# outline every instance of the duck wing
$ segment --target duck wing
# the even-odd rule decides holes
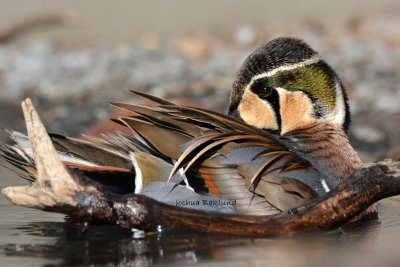
[[[196,191],[202,193],[208,193],[236,202],[236,208],[242,213],[259,215],[276,213],[302,204],[324,193],[321,183],[320,174],[306,161],[293,152],[281,142],[278,137],[222,114],[198,108],[179,106],[155,97],[141,93],[133,92],[155,103],[155,106],[145,106],[116,103],[112,104],[135,113],[135,116],[124,117],[119,119],[134,131],[148,144],[158,152],[176,161],[170,176],[176,175],[179,170],[186,174],[188,184]]]
[[[120,108],[131,111],[132,115],[119,118],[116,122],[125,125],[133,130],[134,137],[119,133],[115,135],[107,134],[99,138],[85,136],[86,140],[50,134],[51,139],[61,160],[69,171],[79,171],[97,182],[107,185],[112,192],[120,194],[131,193],[139,193],[150,184],[159,181],[164,182],[171,180],[178,184],[184,182],[197,193],[213,195],[232,202],[240,213],[247,214],[261,215],[277,213],[305,203],[323,192],[320,183],[320,175],[310,164],[288,148],[277,137],[231,117],[204,109],[176,105],[166,100],[142,93],[132,92],[155,103],[151,106],[117,103],[111,103]],[[8,132],[14,144],[10,145],[2,144],[0,148],[2,156],[18,169],[17,173],[22,177],[29,180],[35,180],[35,165],[26,136],[15,132]]]

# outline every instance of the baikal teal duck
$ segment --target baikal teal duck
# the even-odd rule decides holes
[[[63,213],[87,224],[110,224],[150,231],[160,226],[164,228],[189,228],[193,230],[251,236],[276,235],[290,235],[302,232],[333,229],[351,221],[377,218],[376,201],[400,193],[399,162],[388,161],[372,164],[363,164],[349,142],[346,133],[350,123],[350,114],[345,90],[336,73],[316,52],[301,40],[290,38],[277,38],[261,46],[247,58],[237,73],[233,83],[228,116],[208,110],[177,105],[166,100],[139,92],[133,93],[150,101],[152,105],[112,103],[116,107],[132,112],[130,116],[122,117],[114,121],[130,128],[133,135],[105,133],[102,138],[87,136],[83,139],[72,138],[46,132],[30,100],[25,100],[22,104],[29,136],[6,129],[12,144],[1,144],[1,156],[13,166],[9,169],[31,183],[27,186],[7,187],[2,193],[16,205]]]

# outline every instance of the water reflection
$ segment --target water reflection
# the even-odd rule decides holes
[[[220,257],[218,252],[220,248],[244,245],[250,241],[243,239],[232,239],[226,236],[206,235],[199,233],[176,231],[166,231],[162,233],[150,233],[144,238],[134,239],[130,231],[108,226],[91,226],[85,235],[81,235],[82,225],[77,223],[68,222],[62,223],[31,223],[15,229],[26,235],[49,237],[53,237],[55,241],[48,244],[7,244],[2,248],[7,256],[21,256],[60,259],[60,264],[64,265],[89,264],[123,264],[143,266],[158,263],[192,263],[202,260],[216,259]]]
[[[369,266],[368,259],[377,254],[379,247],[378,239],[382,225],[377,221],[362,225],[354,225],[345,229],[325,233],[300,235],[295,237],[267,238],[252,239],[248,238],[236,238],[231,236],[207,234],[185,231],[170,230],[159,233],[147,234],[145,238],[134,239],[131,231],[108,226],[91,226],[85,235],[81,235],[82,227],[80,223],[66,222],[47,222],[30,223],[14,228],[22,235],[41,238],[47,238],[49,242],[45,244],[13,244],[12,240],[1,248],[6,256],[11,256],[41,258],[56,260],[58,265],[87,265],[91,264],[110,265],[146,266],[154,264],[183,264],[202,263],[206,264],[219,262],[223,265],[235,266],[239,264],[292,266],[305,265],[334,265],[356,259],[353,255],[362,255],[365,260],[361,259],[358,263],[365,263]],[[399,227],[399,222],[397,217],[397,234]]]
[[[259,266],[400,266],[400,256],[398,249],[400,245],[400,197],[382,201],[379,210],[381,219],[360,225],[352,225],[343,229],[322,233],[305,234],[293,237],[265,238],[252,239],[221,235],[205,234],[188,231],[172,230],[148,235],[144,238],[134,238],[131,231],[109,226],[91,226],[85,235],[81,234],[83,225],[66,219],[61,215],[13,206],[0,195],[0,263],[5,266],[38,265],[107,265],[112,266],[180,265],[213,265],[234,267],[246,265]],[[24,182],[12,176],[1,175],[0,187]]]

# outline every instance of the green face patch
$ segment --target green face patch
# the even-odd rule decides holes
[[[324,62],[320,61],[320,62],[290,70],[282,71],[268,78],[270,86],[275,87],[280,87],[290,91],[303,91],[310,97],[312,101],[322,103],[330,111],[334,111],[336,95],[335,80],[335,74],[331,68]]]

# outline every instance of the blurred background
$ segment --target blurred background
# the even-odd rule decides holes
[[[293,36],[303,39],[322,54],[323,58],[338,72],[349,92],[353,118],[351,137],[353,143],[367,161],[389,156],[399,156],[400,138],[400,128],[398,124],[400,116],[400,75],[398,66],[400,62],[400,5],[396,0],[332,1],[307,0],[299,2],[289,1],[241,1],[237,0],[201,1],[111,1],[99,0],[73,1],[32,0],[26,3],[10,0],[2,0],[0,11],[0,125],[9,128],[23,129],[18,103],[27,96],[33,98],[49,130],[68,135],[77,135],[108,117],[112,109],[106,102],[126,100],[134,97],[127,92],[132,89],[146,92],[190,105],[199,105],[223,112],[226,108],[233,76],[245,57],[260,45],[278,36]]]
[[[151,0],[145,1],[129,0],[32,0],[26,1],[0,0],[0,127],[25,130],[20,107],[20,101],[27,97],[32,98],[48,130],[66,135],[77,136],[82,133],[98,134],[112,125],[104,122],[110,117],[119,115],[107,102],[114,101],[140,101],[127,90],[139,90],[183,104],[201,106],[222,112],[226,111],[233,77],[243,60],[260,45],[278,36],[292,36],[303,39],[319,52],[326,61],[337,71],[348,91],[352,113],[351,142],[365,161],[373,161],[383,158],[400,158],[400,2],[396,0],[377,0],[334,1],[312,0],[297,1],[227,0]],[[108,236],[109,228],[98,228],[86,237],[79,236],[79,226],[65,223],[62,216],[11,206],[1,195],[0,206],[3,215],[0,221],[0,261],[13,265],[25,264],[28,256],[30,264],[127,264],[140,266],[164,261],[190,263],[205,259],[209,261],[222,260],[229,266],[239,266],[244,263],[258,264],[273,263],[283,266],[311,265],[316,266],[338,264],[325,259],[338,259],[345,263],[352,259],[352,266],[375,266],[384,262],[388,266],[397,265],[400,228],[398,221],[400,204],[388,201],[381,210],[382,226],[373,225],[369,228],[350,233],[338,231],[331,235],[293,239],[239,240],[234,241],[199,235],[170,236],[163,239],[133,240],[125,232]],[[23,183],[1,168],[0,173],[0,187]],[[5,140],[5,136],[0,134],[0,140]],[[287,257],[288,251],[295,257]]]

